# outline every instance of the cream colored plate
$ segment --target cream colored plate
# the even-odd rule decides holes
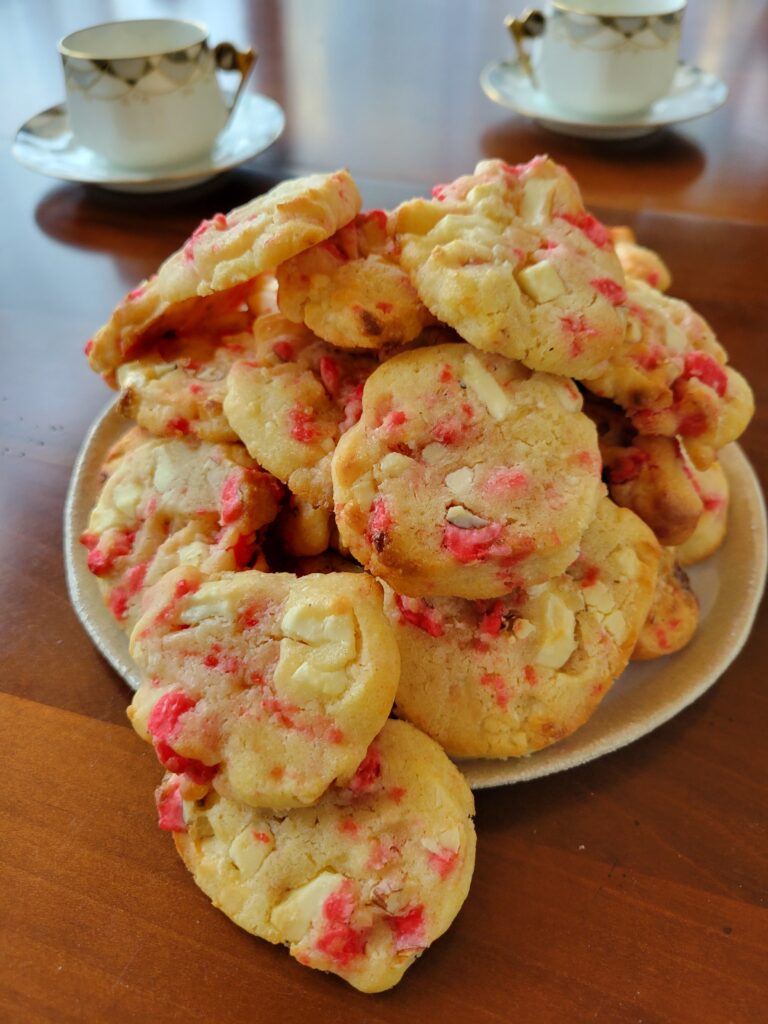
[[[720,460],[731,486],[731,520],[727,540],[714,557],[690,570],[691,579],[701,603],[701,625],[692,643],[680,653],[658,661],[631,665],[617,681],[589,722],[571,737],[526,758],[515,760],[466,760],[459,764],[473,788],[483,788],[536,778],[576,766],[627,745],[661,725],[703,694],[725,671],[747,640],[764,588],[767,555],[765,507],[759,483],[748,460],[736,444],[722,451]],[[64,538],[67,581],[74,608],[98,649],[133,689],[139,684],[138,672],[128,653],[127,638],[104,605],[94,577],[87,570],[85,549],[77,540],[84,531],[99,488],[99,470],[109,448],[128,428],[113,403],[101,414],[88,433],[74,467],[65,508]]]

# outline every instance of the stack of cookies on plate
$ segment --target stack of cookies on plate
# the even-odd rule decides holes
[[[530,754],[570,734],[588,719],[631,658],[651,658],[680,649],[695,631],[699,610],[681,567],[709,555],[724,535],[728,494],[716,452],[742,432],[752,413],[751,392],[704,321],[684,303],[663,294],[670,278],[662,261],[623,229],[608,230],[585,210],[577,186],[565,170],[541,156],[520,167],[486,160],[472,174],[390,211],[363,211],[356,185],[345,171],[285,183],[242,207],[204,222],[156,274],[129,294],[85,349],[91,364],[120,394],[120,407],[135,423],[105,461],[103,487],[83,540],[108,607],[131,634],[131,651],[144,676],[128,715],[168,772],[157,792],[158,816],[202,890],[239,925],[269,941],[286,943],[300,963],[339,974],[363,992],[386,989],[453,920],[467,894],[474,863],[473,795],[450,757],[510,758]]]

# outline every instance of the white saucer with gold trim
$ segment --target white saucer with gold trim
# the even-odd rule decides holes
[[[491,100],[535,120],[550,130],[562,134],[591,139],[631,139],[647,135],[662,127],[701,117],[719,108],[727,98],[728,88],[719,78],[692,65],[682,63],[677,67],[670,92],[646,110],[633,115],[624,115],[618,119],[592,118],[567,112],[553,105],[544,93],[537,89],[517,59],[491,63],[484,68],[480,77],[482,88]]]
[[[262,94],[245,93],[241,98],[234,113],[209,153],[190,162],[146,171],[118,167],[76,141],[70,128],[65,104],[58,104],[38,114],[23,125],[15,136],[12,151],[16,160],[27,168],[52,177],[124,192],[166,192],[190,187],[201,183],[245,162],[267,149],[283,132],[285,121],[284,112],[278,103]]]

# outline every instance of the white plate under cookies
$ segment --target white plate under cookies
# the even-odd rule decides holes
[[[528,757],[508,760],[465,759],[458,764],[473,788],[484,788],[533,779],[583,764],[635,741],[672,718],[710,688],[733,661],[748,638],[763,593],[768,552],[765,508],[761,488],[751,465],[738,445],[732,443],[720,453],[720,461],[731,487],[730,527],[724,544],[712,558],[688,571],[702,608],[699,629],[690,644],[680,653],[652,662],[632,664],[614,684],[591,719],[572,736]],[[87,550],[79,543],[100,488],[99,471],[109,449],[131,425],[118,412],[114,402],[99,415],[88,432],[74,466],[64,511],[64,553],[68,590],[77,615],[99,651],[133,690],[140,682],[138,670],[128,653],[128,639],[104,604],[95,578],[86,567]]]

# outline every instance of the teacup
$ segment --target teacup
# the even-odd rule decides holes
[[[63,38],[58,46],[63,64],[70,126],[77,141],[117,165],[134,169],[151,169],[187,162],[208,152],[230,117],[256,57],[252,49],[241,52],[228,42],[209,48],[207,28],[200,23],[173,19],[147,19],[111,22],[79,30]],[[226,99],[218,80],[216,69],[236,71],[240,77],[239,87],[230,103]]]
[[[682,18],[687,0],[551,0],[546,11],[528,10],[519,18],[508,17],[504,22],[514,38],[520,62],[535,84],[554,105],[565,111],[592,118],[614,119],[641,112],[668,93],[677,68]],[[525,39],[537,39],[533,62],[524,46]]]

